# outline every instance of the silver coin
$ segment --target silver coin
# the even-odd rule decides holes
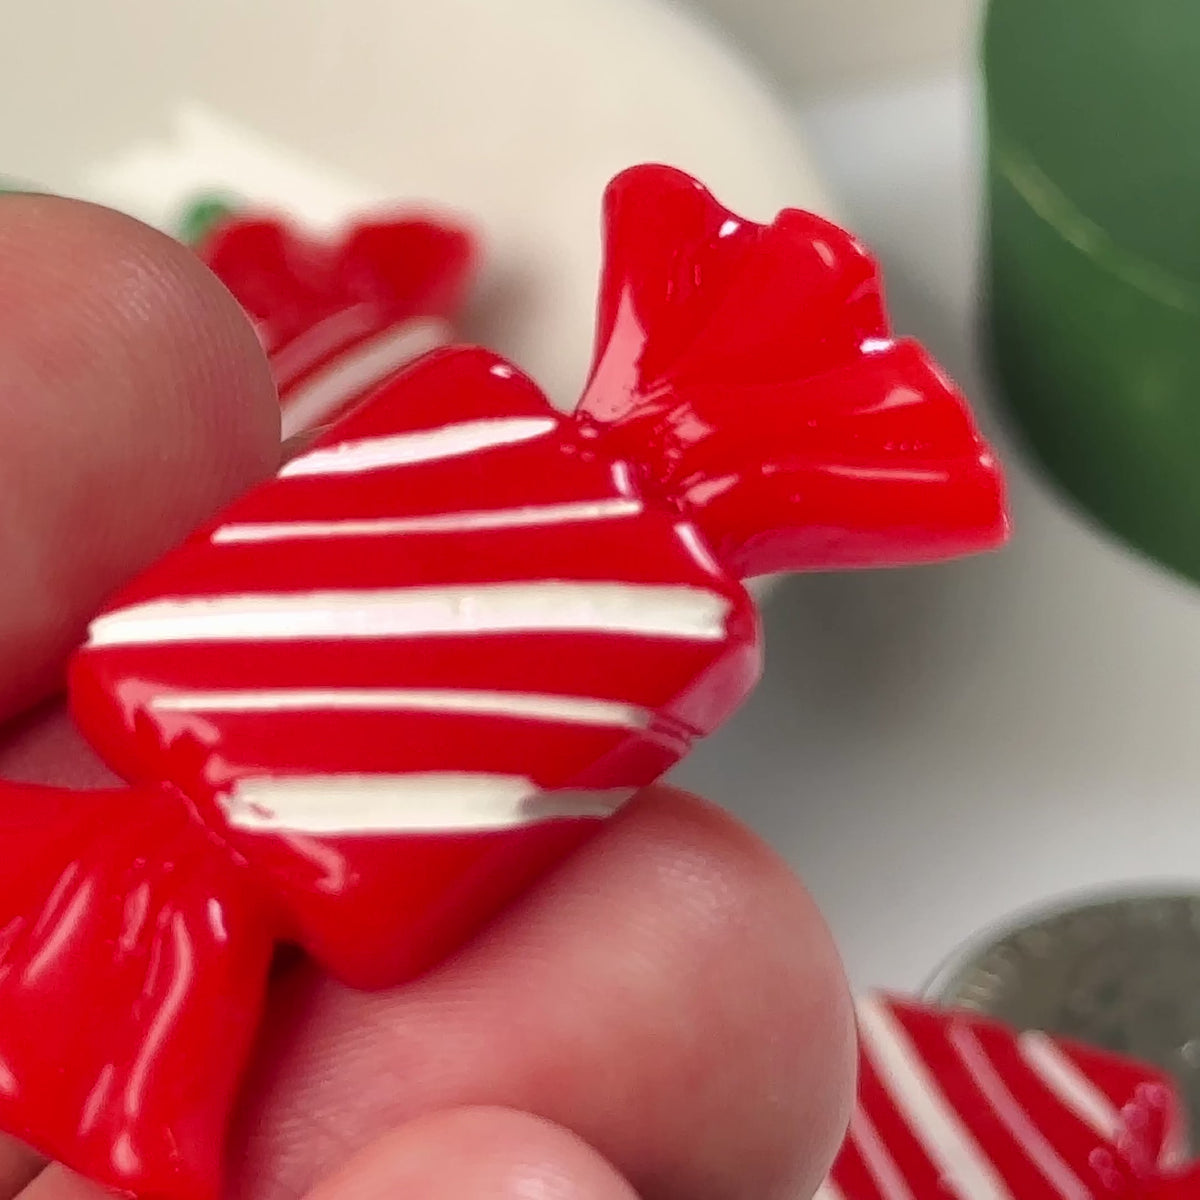
[[[1155,1064],[1175,1077],[1187,1106],[1192,1131],[1200,1131],[1200,894],[1177,894],[1123,895],[1037,916],[969,948],[940,972],[925,994],[937,1003],[967,1008],[1022,1029],[1038,1029]]]

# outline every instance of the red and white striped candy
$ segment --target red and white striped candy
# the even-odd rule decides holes
[[[277,219],[238,215],[221,222],[197,247],[197,252],[237,298],[250,317],[269,356],[280,399],[283,438],[332,421],[417,357],[452,341],[454,324],[470,281],[476,251],[467,232],[439,221],[410,218],[360,224],[335,243],[311,239]]]
[[[919,347],[892,338],[875,264],[850,235],[810,215],[786,211],[767,227],[738,218],[685,174],[649,165],[622,174],[605,195],[606,250],[595,364],[577,413],[564,417],[515,369],[482,349],[441,350],[393,377],[295,459],[135,582],[96,618],[72,671],[72,705],[82,729],[127,780],[175,786],[246,863],[295,938],[344,980],[366,986],[395,983],[437,960],[727,716],[747,696],[758,671],[757,617],[740,580],[765,571],[925,561],[999,545],[1006,533],[1002,481],[960,395]],[[328,262],[274,228],[239,294],[249,312],[268,315],[276,363],[328,299]],[[336,277],[371,295],[396,231],[357,231],[338,254]]]
[[[362,982],[411,972],[393,962],[397,922],[414,930],[403,953],[431,956],[418,933],[432,906],[446,906],[447,880],[462,879],[456,899],[468,924],[497,887],[511,892],[673,764],[695,738],[712,730],[746,694],[758,670],[757,619],[746,591],[721,571],[680,516],[641,495],[624,466],[592,456],[571,420],[556,413],[533,385],[488,351],[458,350],[430,356],[381,394],[142,578],[93,623],[73,677],[77,706],[96,745],[121,747],[116,765],[127,777],[170,781],[180,787],[289,898],[305,944],[346,978]],[[314,871],[338,875],[337,896],[313,887]]]
[[[1179,1174],[1185,1128],[1180,1102],[1167,1076],[1150,1067],[1036,1032],[1019,1033],[968,1012],[930,1008],[890,997],[870,997],[859,1004],[860,1073],[857,1103],[845,1143],[818,1200],[1168,1200],[1200,1195],[1200,1176]]]

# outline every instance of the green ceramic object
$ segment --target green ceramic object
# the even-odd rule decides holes
[[[1092,513],[1129,542],[1193,579],[1200,580],[1200,4],[1195,0],[992,0],[984,47],[988,98],[990,218],[988,295],[993,362],[1015,421],[1048,471]]]

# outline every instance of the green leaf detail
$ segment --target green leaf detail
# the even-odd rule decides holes
[[[206,195],[193,200],[186,208],[178,224],[180,240],[191,246],[198,245],[213,229],[236,212],[238,203],[229,197],[218,195]]]

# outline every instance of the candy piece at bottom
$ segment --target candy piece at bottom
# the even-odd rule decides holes
[[[932,1008],[894,997],[872,995],[858,1005],[860,1068],[857,1102],[843,1147],[818,1200],[944,1200],[947,1196],[981,1200],[1178,1200],[1200,1196],[1200,1169],[1184,1167],[1185,1120],[1183,1106],[1169,1078],[1155,1068],[1036,1032],[1019,1032],[962,1010]]]

